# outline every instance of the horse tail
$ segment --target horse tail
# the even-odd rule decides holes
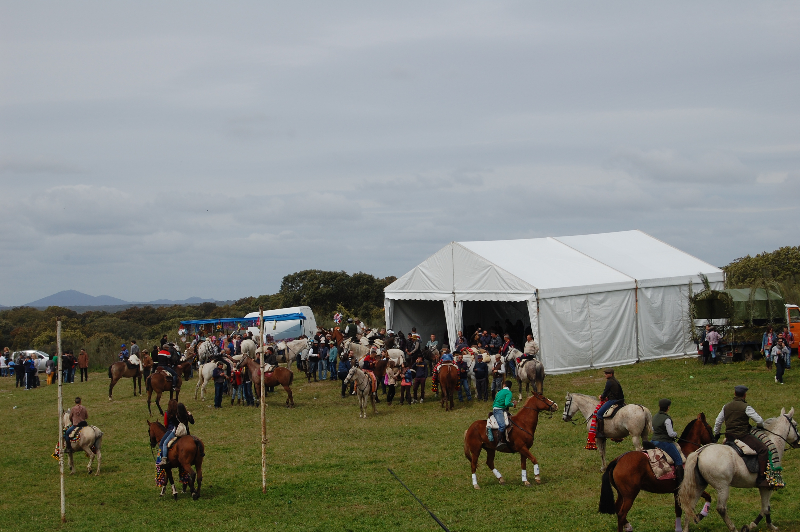
[[[148,392],[152,391],[152,387],[151,382],[152,372],[146,379],[146,389]]]
[[[467,435],[470,429],[466,429],[464,435],[464,453],[467,459],[471,461],[472,458],[469,446],[468,447]]]
[[[535,366],[535,376],[534,387],[536,382],[541,383],[541,390],[536,390],[543,394],[543,384],[545,377],[545,373],[544,366],[541,362]]]
[[[689,521],[696,521],[696,516],[694,509],[694,505],[699,495],[703,490],[705,486],[698,468],[698,462],[699,452],[693,452],[687,458],[684,467],[685,471],[685,475],[678,492],[678,499],[681,507],[686,514]]]
[[[110,365],[108,369],[108,376],[109,378],[113,378],[111,368],[112,370],[113,365]]]
[[[601,491],[598,512],[604,514],[616,515],[615,499],[612,487],[613,473],[619,459],[614,459],[608,466],[602,477]]]
[[[294,374],[290,369],[289,374],[289,386],[291,386],[293,382]]]

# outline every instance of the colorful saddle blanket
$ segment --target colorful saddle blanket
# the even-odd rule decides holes
[[[674,463],[671,457],[661,449],[655,448],[657,449],[649,449],[642,452],[647,455],[650,465],[655,477],[660,480],[667,480],[675,478],[674,467]]]

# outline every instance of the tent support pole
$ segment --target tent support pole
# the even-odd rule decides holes
[[[635,345],[636,353],[636,358],[637,362],[641,360],[640,354],[641,350],[640,349],[639,323],[638,309],[639,311],[638,286],[638,280],[634,280],[635,282],[635,312],[634,316],[635,324],[635,335],[636,347]]]

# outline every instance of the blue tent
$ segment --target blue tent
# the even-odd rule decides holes
[[[257,325],[259,318],[255,317],[252,318],[223,318],[199,320],[188,320],[179,322],[182,327],[193,326],[197,327],[210,324],[214,325],[235,324],[240,324],[243,326],[253,326]],[[275,315],[265,316],[265,322],[300,320],[306,320],[305,316],[301,313],[290,313],[292,314]]]

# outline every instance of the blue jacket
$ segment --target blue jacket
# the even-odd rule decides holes
[[[342,372],[346,373],[350,371],[351,367],[351,363],[347,360],[341,360],[338,365],[338,372]]]
[[[474,367],[473,370],[476,379],[484,379],[488,378],[488,364],[484,362],[477,362]]]

